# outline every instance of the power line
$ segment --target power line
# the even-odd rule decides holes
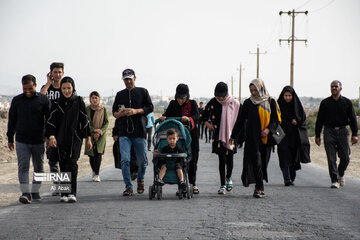
[[[335,1],[336,0],[333,0],[331,1],[322,7],[319,8],[311,11],[311,13],[313,13],[321,10],[327,7]]]
[[[295,9],[296,10],[297,10],[303,7],[308,4],[308,3],[312,1],[313,0],[309,0],[303,4]]]

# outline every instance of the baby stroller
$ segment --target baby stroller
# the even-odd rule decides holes
[[[187,128],[180,122],[181,118],[179,117],[175,117],[171,118],[169,117],[156,128],[153,138],[153,142],[154,148],[160,152],[153,154],[153,169],[154,173],[153,184],[149,186],[149,198],[150,200],[156,197],[160,200],[162,197],[162,186],[155,183],[161,168],[161,159],[166,159],[167,166],[167,170],[163,180],[165,184],[178,184],[178,192],[177,194],[180,200],[184,197],[188,199],[193,198],[192,186],[190,186],[188,178],[188,173],[189,161],[191,161],[191,137],[189,132]],[[166,140],[167,134],[166,134],[169,129],[176,131],[179,138],[177,145],[183,149],[184,153],[178,153],[174,154],[162,153],[162,148],[168,145],[167,138]],[[183,158],[184,160],[183,175],[184,173],[184,181],[186,185],[186,189],[181,189],[179,185],[180,181],[177,175],[175,168],[175,163],[177,158]],[[155,126],[160,122],[160,118],[155,121]]]

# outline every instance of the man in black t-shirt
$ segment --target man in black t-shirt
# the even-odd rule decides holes
[[[130,69],[125,69],[122,74],[122,78],[126,87],[126,88],[117,93],[112,108],[113,116],[119,120],[119,142],[121,158],[122,173],[126,188],[122,196],[129,196],[133,195],[133,186],[131,182],[130,167],[130,158],[131,147],[134,146],[135,151],[139,166],[137,180],[137,192],[141,195],[144,191],[144,177],[147,165],[146,146],[146,115],[153,111],[153,105],[149,93],[145,88],[137,87],[135,85],[136,78],[134,70]]]
[[[64,63],[55,62],[50,65],[50,71],[47,75],[47,81],[45,85],[43,85],[40,91],[41,94],[47,95],[47,96],[51,102],[52,106],[56,100],[60,98],[60,83],[62,78],[64,74]],[[46,153],[47,157],[49,161],[49,164],[50,172],[59,172],[57,148],[52,148],[48,147],[48,142],[47,140],[46,145],[47,150]]]

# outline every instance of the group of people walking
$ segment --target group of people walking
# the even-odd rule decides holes
[[[244,186],[255,184],[253,196],[257,198],[265,197],[263,180],[268,181],[267,167],[272,150],[276,143],[280,167],[286,187],[294,185],[297,170],[301,169],[301,163],[310,163],[310,145],[305,124],[306,116],[302,105],[294,89],[289,86],[284,87],[278,99],[271,97],[262,79],[254,79],[249,83],[250,97],[242,104],[229,93],[227,84],[220,82],[215,86],[213,98],[204,107],[202,102],[199,108],[196,101],[190,98],[189,87],[185,84],[178,84],[174,98],[160,118],[163,122],[167,117],[180,117],[182,122],[190,125],[191,145],[191,159],[188,169],[188,177],[194,194],[200,193],[196,180],[197,166],[199,158],[199,138],[203,135],[203,126],[213,134],[205,140],[212,143],[212,152],[218,155],[219,163],[220,187],[217,194],[225,194],[233,189],[232,174],[234,162],[233,160],[240,142],[244,141],[243,169],[241,179]],[[44,142],[51,172],[59,172],[58,163],[62,172],[71,172],[70,191],[61,193],[60,202],[76,202],[78,165],[83,139],[86,139],[85,154],[89,156],[93,181],[100,182],[99,170],[106,143],[106,133],[109,123],[107,110],[100,102],[100,95],[97,91],[90,92],[90,105],[86,107],[82,98],[76,94],[75,81],[70,77],[64,77],[64,63],[52,63],[47,83],[42,87],[40,93],[36,91],[36,78],[30,74],[22,77],[23,93],[13,98],[9,112],[8,135],[8,147],[12,151],[16,148],[18,160],[18,174],[22,194],[18,200],[23,203],[29,203],[33,200],[40,200],[39,190],[41,182],[33,180],[32,189],[29,189],[29,165],[31,157],[35,172],[43,173],[43,156],[45,151]],[[125,69],[121,74],[126,88],[117,93],[112,108],[112,113],[116,120],[116,132],[112,134],[118,139],[122,174],[126,186],[122,196],[130,196],[134,194],[131,172],[131,148],[135,153],[138,167],[137,182],[137,194],[144,194],[144,177],[148,163],[146,152],[151,147],[151,130],[154,124],[153,106],[148,90],[135,86],[136,77],[134,69]],[[328,161],[332,189],[345,185],[345,171],[349,163],[349,134],[346,126],[350,125],[352,133],[351,144],[357,143],[358,125],[351,101],[340,94],[342,87],[340,81],[332,81],[331,86],[331,96],[321,102],[316,123],[316,144],[321,145],[320,135],[324,125],[324,143]],[[272,135],[280,126],[286,134],[280,143],[272,142]],[[340,159],[340,163],[337,167],[337,151]]]

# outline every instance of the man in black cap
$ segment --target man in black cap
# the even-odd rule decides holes
[[[119,139],[122,173],[126,187],[125,191],[123,192],[123,196],[131,196],[133,193],[130,170],[130,162],[131,146],[134,146],[135,151],[139,166],[138,172],[137,191],[141,195],[144,191],[144,177],[147,165],[146,148],[146,115],[153,111],[153,105],[149,93],[145,88],[135,87],[135,82],[136,78],[134,70],[130,69],[125,69],[122,74],[122,78],[126,87],[125,89],[117,93],[113,106],[112,111],[115,118],[119,119]]]

